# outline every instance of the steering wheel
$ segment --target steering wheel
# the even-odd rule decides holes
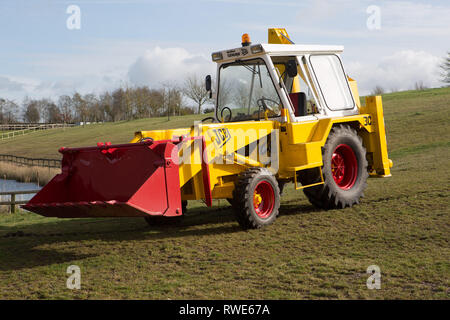
[[[274,113],[276,113],[273,108],[267,105],[266,102],[266,101],[271,102],[277,105],[281,104],[280,103],[274,100],[269,98],[261,97],[261,98],[257,100],[257,102],[258,106],[262,106],[264,110],[264,111],[268,110]]]
[[[144,137],[140,139],[139,142],[150,141],[154,141],[154,139],[150,137]]]
[[[214,117],[209,117],[202,119],[201,122],[206,122],[204,121],[212,120],[213,123],[217,121],[216,120]]]
[[[223,118],[224,120],[223,114],[224,110],[228,109],[227,110],[229,111],[229,115],[228,120],[225,121],[230,121],[232,118],[232,110],[228,107],[224,106],[226,107],[223,107],[220,114],[222,120]]]

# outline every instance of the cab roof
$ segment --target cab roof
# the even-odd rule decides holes
[[[273,56],[301,55],[304,54],[322,54],[326,53],[331,54],[338,54],[343,52],[345,46],[331,45],[313,45],[291,44],[269,44],[264,43],[260,44],[257,44],[231,49],[214,52],[212,55],[212,61],[219,63],[225,61],[232,61],[241,58],[245,58],[245,59],[266,54]]]

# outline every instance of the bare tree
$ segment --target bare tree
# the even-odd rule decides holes
[[[58,102],[58,107],[60,111],[63,123],[71,123],[73,120],[73,109],[72,98],[67,95],[63,95],[59,97]]]
[[[428,88],[427,87],[423,82],[424,81],[417,81],[416,83],[415,81],[414,89],[418,91],[424,90]]]
[[[242,109],[247,107],[249,102],[249,93],[244,86],[237,86],[234,91],[234,95],[232,97],[232,102],[237,106]]]
[[[48,123],[62,123],[62,116],[60,111],[58,107],[54,103],[50,103],[47,107],[46,117],[45,121]]]
[[[36,102],[36,107],[38,108],[40,116],[42,121],[47,121],[48,115],[48,109],[51,104],[53,104],[53,102],[51,99],[47,98],[43,98],[41,99],[35,100]]]
[[[10,124],[8,123],[13,123],[18,121],[17,116],[17,112],[19,108],[19,107],[14,101],[6,99],[0,99],[0,122]]]
[[[38,123],[40,120],[40,115],[37,102],[36,100],[25,98],[23,102],[24,112],[22,117],[24,122],[33,123]]]
[[[0,123],[1,125],[4,121],[4,113],[3,115],[4,109],[4,105],[6,101],[6,100],[2,98],[0,98]]]
[[[76,91],[73,95],[72,99],[72,103],[76,116],[77,120],[81,122],[85,122],[87,121],[88,113],[87,103],[86,102],[81,95],[77,92]]]
[[[134,103],[134,117],[137,118],[144,118],[149,117],[149,106],[147,102],[149,94],[149,90],[150,91],[148,87],[142,86],[143,87],[138,87],[133,90],[133,95],[132,95]]]
[[[121,88],[114,90],[111,95],[112,95],[112,107],[113,121],[119,121],[124,119],[124,114],[125,114],[124,110],[125,102],[125,94],[124,89]]]
[[[108,121],[114,121],[113,103],[113,99],[112,95],[108,92],[107,91],[102,94],[101,94],[99,98],[100,102],[100,107],[102,111],[103,116],[103,120]]]
[[[182,90],[183,94],[196,103],[198,107],[198,114],[200,114],[202,105],[206,103],[209,97],[203,80],[195,75],[191,74],[185,80],[184,85]]]
[[[126,83],[124,91],[123,89],[124,94],[123,105],[124,106],[122,106],[124,114],[124,120],[131,120],[133,117],[133,108],[134,110],[133,101],[133,89],[128,86]]]
[[[156,90],[158,89],[152,89],[149,94],[148,101],[149,106],[151,115],[154,116],[158,116],[163,114],[164,112],[164,90],[162,89]]]
[[[393,86],[395,87],[391,87],[390,92],[390,93],[394,93],[399,91],[397,87]]]
[[[233,88],[230,82],[225,79],[222,79],[220,83],[220,91],[218,94],[218,107],[221,108],[227,105],[232,102],[233,99],[232,94]]]
[[[372,94],[373,95],[382,95],[384,93],[384,89],[379,85],[378,85],[373,89]]]
[[[86,107],[86,120],[88,121],[92,121],[97,122],[101,116],[100,114],[99,116],[99,101],[96,95],[91,93],[92,94],[87,94],[83,96],[83,100],[85,101]]]
[[[443,62],[440,66],[441,70],[442,70],[441,74],[442,78],[442,82],[446,84],[448,86],[450,86],[450,52],[448,52],[446,57]]]

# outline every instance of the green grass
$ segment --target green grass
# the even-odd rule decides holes
[[[394,162],[391,178],[370,179],[366,195],[360,205],[342,210],[322,211],[311,206],[301,192],[294,191],[292,186],[287,187],[282,201],[281,214],[273,225],[265,229],[245,231],[240,230],[226,201],[214,202],[214,209],[205,208],[200,202],[189,203],[189,212],[181,225],[149,228],[142,219],[107,219],[63,220],[24,213],[13,216],[0,213],[0,298],[7,299],[112,299],[240,299],[450,299],[450,226],[449,193],[450,171],[449,132],[450,88],[387,95],[383,96],[390,155]],[[108,124],[103,127],[71,129],[84,136],[75,143],[82,145],[91,139],[83,130],[94,130],[101,135],[100,141],[120,139],[130,140],[133,131],[148,128],[146,124],[169,126],[163,119],[115,124]],[[80,266],[82,273],[82,290],[66,290],[66,268],[73,264]],[[368,290],[366,286],[366,268],[374,264],[381,268],[381,290]],[[48,140],[55,148],[60,138],[57,134],[48,132]],[[176,119],[181,126],[189,123],[189,118]],[[123,134],[110,128],[123,128]],[[58,134],[70,137],[68,130]]]

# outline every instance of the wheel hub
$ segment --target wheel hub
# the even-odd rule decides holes
[[[346,190],[351,189],[356,182],[358,167],[357,160],[354,152],[352,148],[346,144],[342,144],[337,146],[333,153],[331,160],[331,169],[334,181],[341,189]]]
[[[262,181],[257,184],[253,196],[253,203],[256,214],[261,218],[265,218],[269,217],[272,213],[275,201],[275,194],[272,185],[266,181]]]

